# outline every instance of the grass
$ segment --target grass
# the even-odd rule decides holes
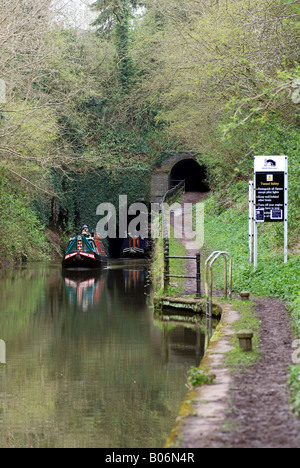
[[[208,367],[192,367],[188,372],[188,383],[191,389],[192,388],[197,386],[206,385],[210,385],[214,384],[216,377],[214,374],[211,374]]]
[[[260,332],[260,325],[259,318],[255,315],[254,304],[251,300],[246,302],[234,300],[231,305],[241,314],[241,318],[232,325],[233,329],[237,332],[245,329],[253,331],[254,335],[253,340],[253,351],[245,353],[241,348],[236,334],[231,338],[230,343],[233,347],[233,349],[227,353],[226,364],[228,366],[234,371],[242,372],[246,366],[252,365],[260,358],[261,354],[259,342]]]
[[[159,237],[154,244],[154,248],[152,256],[151,269],[151,277],[152,285],[155,295],[159,296],[163,295],[164,289],[164,275],[163,277],[164,271],[164,246],[162,237]]]
[[[247,206],[243,201],[221,213],[215,210],[215,201],[211,199],[206,203],[205,218],[205,243],[208,253],[217,250],[224,250],[231,254],[233,261],[233,289],[237,294],[243,290],[248,290],[252,296],[275,297],[285,301],[291,316],[295,337],[300,337],[300,259],[299,250],[290,256],[287,264],[283,264],[283,234],[281,225],[266,224],[259,227],[259,261],[257,271],[249,263],[248,240],[248,217]],[[292,394],[291,398],[293,410],[300,416],[300,364],[296,364],[290,368],[290,375],[289,382]],[[217,288],[223,288],[223,266],[221,261],[216,267],[215,283]],[[228,359],[238,363],[239,358],[237,348]],[[237,326],[245,328],[241,321]],[[291,348],[291,355],[295,351]],[[247,359],[252,357],[247,355]]]

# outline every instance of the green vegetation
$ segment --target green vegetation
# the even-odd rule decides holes
[[[223,249],[231,252],[234,262],[234,291],[246,289],[253,295],[275,296],[288,302],[296,336],[300,338],[300,264],[299,247],[300,225],[300,113],[299,0],[143,0],[96,0],[92,8],[98,15],[93,28],[77,29],[59,20],[61,4],[56,0],[35,1],[1,0],[0,63],[0,232],[1,236],[0,261],[22,261],[48,258],[49,248],[45,232],[46,226],[65,235],[79,228],[83,221],[95,227],[97,221],[96,208],[103,201],[117,204],[118,194],[127,194],[129,202],[149,198],[150,173],[173,151],[187,149],[199,154],[199,161],[207,166],[212,195],[206,206],[205,224],[207,250]],[[259,268],[255,271],[248,263],[248,219],[247,204],[248,182],[253,176],[253,155],[285,154],[289,156],[290,203],[289,208],[290,243],[288,264],[282,264],[282,225],[262,225],[259,230]],[[154,251],[153,278],[155,289],[162,294],[163,246],[160,238]],[[300,365],[291,367],[290,383],[294,410],[300,415]],[[245,305],[237,327],[244,328],[246,322],[257,332],[257,323]],[[180,274],[187,269],[180,260],[171,262],[171,274]],[[183,281],[173,279],[168,294],[182,293]],[[175,255],[185,254],[183,247],[171,238],[170,252]],[[233,363],[242,359],[237,347],[228,358]],[[242,357],[248,360],[257,357],[256,345],[253,353]]]
[[[188,372],[188,382],[191,387],[194,387],[202,385],[212,385],[217,377],[215,375],[210,373],[208,368],[196,367],[192,367]]]
[[[9,194],[16,185],[26,200],[25,211],[56,231],[75,231],[83,221],[95,225],[95,207],[103,201],[115,202],[116,193],[128,194],[130,200],[148,199],[150,172],[172,151],[190,148],[201,155],[201,161],[208,166],[211,187],[222,195],[223,209],[232,206],[230,187],[236,188],[250,177],[253,155],[262,152],[287,153],[291,158],[291,180],[292,188],[291,227],[295,244],[299,233],[299,117],[299,59],[297,46],[299,23],[297,2],[276,0],[227,0],[217,2],[189,0],[108,0],[96,0],[91,7],[97,16],[93,28],[77,29],[61,21],[61,3],[57,0],[44,0],[42,8],[35,1],[3,0],[0,7],[2,22],[0,70],[0,162],[2,190]],[[18,224],[18,218],[13,216],[10,223]]]
[[[290,369],[289,384],[291,391],[291,407],[294,413],[300,418],[300,367],[299,365],[297,366],[292,366]]]
[[[130,202],[148,198],[149,188],[149,173],[161,151],[168,149],[168,138],[158,131],[154,119],[155,112],[135,96],[139,86],[136,65],[130,55],[134,39],[133,16],[141,2],[96,2],[94,9],[101,12],[97,21],[97,31],[89,29],[83,31],[68,27],[57,20],[62,7],[57,0],[44,0],[42,15],[40,6],[30,0],[24,4],[18,0],[3,0],[0,7],[2,23],[0,70],[0,171],[2,193],[7,192],[8,196],[18,186],[20,196],[28,201],[23,207],[29,218],[35,217],[56,231],[71,232],[79,228],[83,221],[95,227],[96,223],[96,208],[102,201],[115,203],[118,194],[127,194]],[[14,240],[10,238],[1,254],[4,259],[11,260]],[[15,210],[10,215],[10,223],[23,229]],[[29,243],[28,233],[23,230],[24,242]],[[41,235],[38,227],[35,231],[36,238]],[[23,259],[33,257],[25,252]],[[3,235],[6,223],[0,230]]]
[[[232,370],[241,372],[246,366],[254,364],[257,359],[262,355],[259,346],[259,339],[260,325],[258,317],[255,314],[254,307],[254,303],[250,301],[245,302],[234,300],[232,304],[233,306],[241,315],[240,319],[233,324],[233,328],[236,332],[247,329],[252,331],[254,335],[252,343],[253,345],[253,350],[246,353],[241,349],[237,335],[233,336],[230,343],[234,346],[233,350],[227,353],[227,364]]]
[[[234,286],[236,290],[249,289],[252,294],[277,296],[287,301],[291,311],[296,335],[300,335],[299,269],[300,199],[300,159],[299,106],[300,102],[299,27],[299,2],[291,0],[221,0],[217,2],[192,0],[96,0],[92,7],[97,16],[93,28],[77,29],[60,20],[61,3],[57,0],[44,0],[42,7],[37,1],[1,0],[0,65],[0,203],[2,211],[0,233],[3,240],[0,251],[0,260],[19,261],[46,258],[49,252],[44,226],[65,234],[77,230],[83,221],[96,227],[96,207],[103,201],[115,203],[119,194],[127,194],[130,202],[149,198],[149,174],[173,151],[187,149],[195,151],[206,166],[213,196],[206,206],[206,236],[208,248],[224,248],[232,253],[234,260]],[[289,156],[290,178],[290,259],[288,265],[282,265],[282,226],[260,226],[259,267],[256,272],[248,265],[247,186],[253,170],[253,156],[259,154],[285,154]],[[163,267],[159,254],[154,263],[159,285]],[[182,263],[175,261],[170,267],[175,275],[182,272]],[[175,281],[168,292],[177,294],[183,282]],[[170,249],[175,254],[181,254],[181,246],[173,242]]]
[[[0,260],[15,262],[41,260],[49,260],[49,247],[46,236],[44,227],[39,220],[37,216],[30,208],[30,200],[25,198],[21,191],[12,185],[8,186],[4,186],[4,179],[0,180],[0,209],[2,214],[0,220],[1,245],[0,248]]]
[[[187,261],[180,259],[170,259],[170,275],[187,275]],[[174,238],[174,234],[172,231],[170,239],[170,256],[186,256],[187,254],[185,247],[176,239]],[[180,278],[170,278],[170,285],[168,289],[168,295],[181,295],[184,291],[184,282],[187,280]]]
[[[249,290],[252,295],[272,296],[280,298],[287,301],[291,304],[297,300],[300,284],[300,259],[299,255],[291,255],[287,264],[283,264],[283,242],[281,237],[281,246],[277,226],[267,225],[262,226],[259,233],[259,262],[257,270],[249,265],[248,236],[248,213],[244,210],[233,208],[233,207],[218,215],[213,211],[209,211],[212,200],[206,204],[205,226],[206,244],[209,249],[215,249],[226,250],[231,253],[234,262],[233,277],[233,287],[236,292],[244,290]]]
[[[163,295],[164,291],[164,253],[163,255],[164,250],[163,239],[161,235],[154,244],[152,255],[151,270],[151,281],[153,289],[158,296]]]
[[[299,299],[300,281],[300,254],[291,255],[287,264],[283,263],[282,233],[278,226],[267,225],[261,226],[259,234],[259,264],[257,270],[249,265],[248,240],[248,215],[241,196],[236,193],[237,185],[232,190],[231,195],[235,200],[235,204],[230,208],[220,213],[220,204],[213,198],[206,204],[205,227],[206,245],[209,250],[226,250],[232,255],[234,264],[233,273],[233,288],[236,293],[246,290],[250,291],[252,296],[260,296],[277,297],[287,302],[288,307],[291,314],[295,336],[300,338],[300,303]],[[290,384],[291,384],[293,408],[299,415],[300,378],[299,380],[300,365],[291,366]],[[216,286],[222,287],[222,269],[216,279]],[[229,362],[239,358],[235,351],[229,355]],[[242,317],[242,322],[237,324],[240,330],[246,327]]]
[[[159,237],[155,243],[151,270],[152,282],[156,296],[164,295],[164,245],[163,238]],[[169,251],[171,256],[183,256],[187,255],[186,249],[184,247],[174,236],[174,232],[171,227],[171,235],[169,241]],[[183,294],[184,290],[184,285],[185,279],[181,278],[170,278],[170,284],[166,293],[169,296],[179,296]],[[180,259],[170,259],[170,275],[187,275],[187,261]]]

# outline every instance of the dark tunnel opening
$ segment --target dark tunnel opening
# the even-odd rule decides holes
[[[199,164],[193,159],[187,159],[178,162],[173,168],[170,175],[170,188],[171,188],[178,184],[180,181],[185,179],[186,183],[186,192],[205,192],[209,191],[209,186],[206,180],[207,176],[207,170],[205,166]]]
[[[108,241],[108,253],[109,257],[115,259],[120,258],[124,239],[116,238],[117,239],[109,238]]]

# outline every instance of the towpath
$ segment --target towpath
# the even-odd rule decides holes
[[[174,210],[174,221],[177,216],[182,216],[183,213],[184,218],[188,218],[188,220],[185,219],[185,223],[190,226],[192,226],[192,211],[191,206],[205,201],[210,193],[196,192],[187,192],[182,196],[180,204],[183,210]],[[199,245],[193,240],[184,237],[178,241],[180,241],[187,251],[189,256],[195,256],[199,251]],[[184,291],[185,294],[195,294],[195,279],[189,279],[185,282]],[[196,277],[196,261],[187,261],[187,276]]]
[[[214,356],[217,376],[216,386],[212,386],[199,390],[199,395],[191,416],[185,418],[181,428],[180,447],[192,448],[300,448],[300,421],[291,413],[289,405],[289,395],[287,380],[289,372],[288,367],[292,365],[293,337],[290,318],[284,303],[276,299],[264,298],[254,299],[256,313],[261,323],[260,345],[262,352],[261,358],[244,372],[234,374],[230,374],[221,355],[226,349],[230,336],[230,320],[234,319],[234,311],[226,311],[228,336],[224,335]],[[181,203],[196,203],[205,199],[207,194],[191,193],[185,193]],[[184,238],[182,242],[190,254],[196,254],[197,246]],[[189,294],[194,292],[194,283],[189,281],[185,284],[185,292]],[[191,275],[195,273],[192,262],[189,267]],[[204,399],[210,400],[208,412],[204,409],[208,407]]]

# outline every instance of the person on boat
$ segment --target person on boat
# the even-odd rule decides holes
[[[90,233],[89,232],[88,227],[85,223],[85,225],[83,225],[81,235],[84,235],[86,237],[90,237]]]

